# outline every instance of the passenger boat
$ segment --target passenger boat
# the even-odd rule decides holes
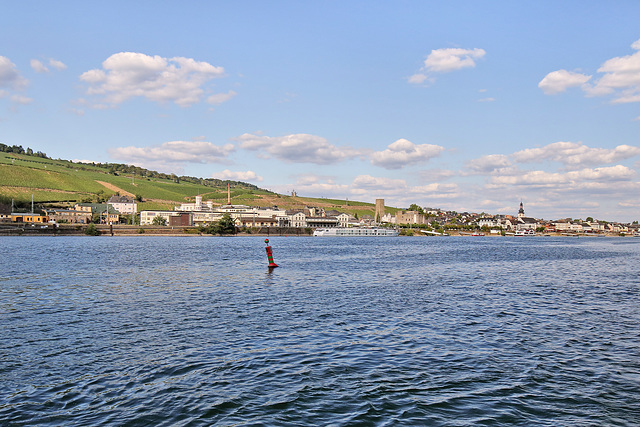
[[[393,237],[399,235],[398,231],[390,228],[372,227],[335,227],[333,228],[318,228],[314,231],[313,236],[325,237],[362,236]]]
[[[536,234],[534,230],[530,229],[527,229],[523,230],[517,230],[514,235],[517,236],[535,236]]]

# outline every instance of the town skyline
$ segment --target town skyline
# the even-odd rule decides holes
[[[640,2],[543,1],[531,5],[500,1],[488,5],[469,1],[438,3],[412,1],[390,4],[373,4],[361,1],[315,4],[284,1],[274,5],[261,2],[181,4],[116,1],[107,5],[71,1],[59,6],[42,1],[12,4],[0,19],[0,127],[0,142],[44,151],[51,157],[93,162],[131,164],[164,173],[247,182],[278,193],[373,202],[383,197],[389,206],[430,206],[445,210],[513,214],[513,207],[523,200],[529,216],[548,219],[590,217],[629,223],[640,218],[640,33],[635,22],[640,13]]]
[[[375,203],[364,201],[350,200],[358,204],[367,203],[372,204],[373,212],[372,218],[380,218],[387,207],[393,210],[406,211],[411,212],[416,210],[429,216],[446,215],[453,218],[458,214],[474,218],[501,217],[517,217],[524,216],[523,200],[521,198],[517,215],[507,212],[498,212],[476,211],[465,209],[453,210],[431,205],[421,205],[414,203],[402,206],[391,206],[385,204],[385,199],[376,198]],[[4,152],[21,157],[34,157],[38,159],[47,159],[69,165],[77,164],[84,165],[85,163],[60,159],[54,160],[42,151],[35,151],[32,147],[10,146],[0,143],[0,152]],[[178,185],[183,179],[189,182],[201,180],[197,177],[168,175],[154,171],[136,167],[136,172],[130,172],[131,176],[132,189],[135,188],[136,173],[140,179],[147,180],[151,177],[162,180],[166,179]],[[231,181],[219,181],[219,185],[226,184],[227,203],[223,203],[205,200],[200,192],[196,196],[186,198],[186,200],[192,199],[209,209],[230,206],[241,206],[245,204],[232,203],[231,188]],[[571,216],[557,218],[535,217],[536,220],[545,221],[578,221],[630,224],[637,224],[639,220],[621,221],[614,221],[604,217],[577,217]],[[108,203],[111,204],[111,199],[118,198],[131,198],[131,203],[135,203],[134,199],[141,201],[145,198],[140,194],[136,195],[116,186],[102,182],[102,185],[108,185],[110,190],[117,192],[111,198]],[[127,174],[120,169],[130,170],[131,166],[123,164],[85,164],[104,168],[105,172],[117,176],[122,173]],[[332,208],[344,208],[349,206],[349,199],[343,200],[344,206],[334,204],[342,201],[338,199],[331,199]],[[233,181],[235,185],[247,186],[263,191],[259,186],[240,181]],[[182,210],[179,206],[194,205],[188,201],[186,202],[175,202],[174,208],[169,211]],[[292,198],[314,199],[299,195],[294,190],[291,194]],[[246,207],[257,209],[264,209],[265,207],[250,204]],[[314,204],[313,208],[319,208],[312,202],[304,205],[305,210]],[[94,202],[96,206],[103,206],[108,202]],[[279,196],[289,196],[285,194],[272,193]],[[3,170],[10,175],[12,170]],[[316,201],[327,200],[318,197]],[[103,197],[96,193],[94,197]],[[219,199],[217,193],[214,199]],[[43,182],[42,187],[48,186]],[[43,207],[42,202],[37,203]],[[133,213],[127,211],[127,215]],[[32,210],[34,205],[32,199]],[[46,204],[57,204],[50,202]],[[138,210],[138,214],[142,211]]]

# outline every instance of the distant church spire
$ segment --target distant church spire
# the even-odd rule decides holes
[[[525,216],[525,214],[522,201],[520,203],[520,207],[518,213],[518,217],[521,218]]]

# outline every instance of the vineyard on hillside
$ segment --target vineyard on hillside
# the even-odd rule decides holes
[[[133,166],[123,165],[81,163],[49,158],[43,153],[31,156],[19,147],[14,151],[0,151],[0,204],[17,206],[25,208],[33,202],[40,206],[67,207],[80,202],[103,202],[116,193],[133,195],[139,202],[138,210],[152,210],[157,209],[170,210],[180,203],[193,202],[197,195],[202,196],[204,201],[211,201],[216,205],[226,204],[228,199],[227,185],[231,185],[231,203],[253,206],[278,206],[285,209],[294,209],[309,206],[317,206],[358,215],[373,215],[374,205],[369,203],[332,199],[296,197],[277,194],[260,188],[252,184],[241,182],[168,175]],[[388,208],[392,212],[398,209]]]

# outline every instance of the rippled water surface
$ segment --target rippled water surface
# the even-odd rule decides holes
[[[640,238],[341,238],[271,237],[277,270],[268,271],[263,238],[149,237],[2,237],[0,247],[0,425],[162,425],[195,426],[206,425],[640,425]]]

